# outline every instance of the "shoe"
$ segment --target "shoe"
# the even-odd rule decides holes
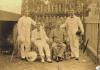
[[[58,57],[58,60],[60,61],[64,60],[60,57]]]
[[[79,60],[79,58],[75,58],[75,60]]]
[[[59,60],[57,56],[56,58],[56,62],[59,62]]]
[[[76,57],[70,57],[70,59],[74,59]]]
[[[61,57],[57,57],[56,62],[59,62],[63,60]]]
[[[25,58],[21,58],[22,61],[26,61],[27,63],[27,59]]]
[[[21,58],[21,60],[26,60],[26,58]]]
[[[47,59],[48,64],[49,63],[52,63],[52,60],[51,59]]]
[[[43,58],[41,61],[43,64],[45,62]]]

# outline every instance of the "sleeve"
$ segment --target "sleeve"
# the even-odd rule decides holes
[[[84,34],[84,30],[82,22],[80,18],[78,20],[78,25],[82,33],[83,34]]]
[[[35,42],[35,30],[33,30],[31,34],[32,34],[31,37],[31,41],[34,42]]]
[[[67,31],[63,30],[65,31],[63,31],[64,41],[69,41],[69,39]]]
[[[48,41],[49,39],[44,29],[42,29],[45,39]]]
[[[53,42],[54,38],[54,31],[53,29],[50,33],[49,38],[50,38],[50,42]]]
[[[54,30],[52,30],[50,34],[50,38],[53,38],[54,32]]]
[[[34,25],[35,27],[36,23],[32,18],[31,21],[32,25]]]
[[[66,26],[66,22],[59,27],[64,28],[66,27]]]
[[[64,23],[59,27],[63,28],[66,28],[66,25],[68,21],[68,17],[65,22],[66,23]]]
[[[21,21],[23,20],[19,19],[17,24],[18,34],[20,33],[22,26],[21,26],[23,22]]]
[[[17,32],[18,36],[17,37],[17,41],[22,41],[23,39],[21,34],[22,32],[22,23],[23,23],[22,19],[19,19],[16,26],[17,26]]]

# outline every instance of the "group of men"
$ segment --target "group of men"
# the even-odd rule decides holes
[[[52,30],[49,36],[49,38],[47,35],[45,31],[45,29],[43,25],[42,26],[40,22],[36,22],[33,20],[27,15],[29,15],[27,11],[25,13],[19,20],[17,24],[18,34],[18,41],[20,44],[20,48],[21,58],[23,59],[27,59],[27,58],[29,54],[27,53],[32,52],[31,48],[34,46],[30,44],[33,43],[35,47],[37,47],[41,60],[41,62],[45,62],[45,58],[46,60],[46,61],[51,63],[52,61],[52,57],[53,55],[53,59],[57,61],[61,61],[63,59],[63,55],[67,46],[65,45],[69,43],[71,50],[71,58],[75,58],[77,61],[79,58],[79,35],[78,37],[77,33],[79,30],[80,28],[80,35],[84,35],[84,31],[82,22],[81,22],[80,18],[74,15],[74,10],[70,10],[69,16],[66,20],[66,22],[62,24],[60,21],[60,19],[56,24],[56,26],[54,30]],[[32,27],[32,26],[34,26],[33,30]],[[46,55],[46,59],[45,57]]]

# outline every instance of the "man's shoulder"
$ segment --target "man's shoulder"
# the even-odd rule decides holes
[[[54,33],[58,30],[56,28],[51,31]]]
[[[63,29],[59,30],[63,33],[66,33],[65,29]]]
[[[67,17],[66,20],[70,19],[70,17]]]
[[[25,17],[26,16],[21,16],[19,19],[19,21],[23,20]]]
[[[33,29],[32,32],[32,33],[37,32],[37,29]]]
[[[80,20],[80,17],[76,16],[73,17],[77,19]]]
[[[26,17],[30,20],[32,21],[34,20],[30,17]]]

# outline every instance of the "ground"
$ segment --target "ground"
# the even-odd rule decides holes
[[[31,62],[23,61],[17,58],[14,58],[12,62],[9,62],[10,58],[10,55],[0,55],[0,70],[95,70],[96,66],[89,57],[85,54],[82,54],[81,52],[80,59],[79,61],[78,61],[74,59],[71,59],[65,60],[61,62],[57,63],[58,62],[53,61],[53,63],[49,63],[45,62],[44,64],[38,61],[34,62]]]

